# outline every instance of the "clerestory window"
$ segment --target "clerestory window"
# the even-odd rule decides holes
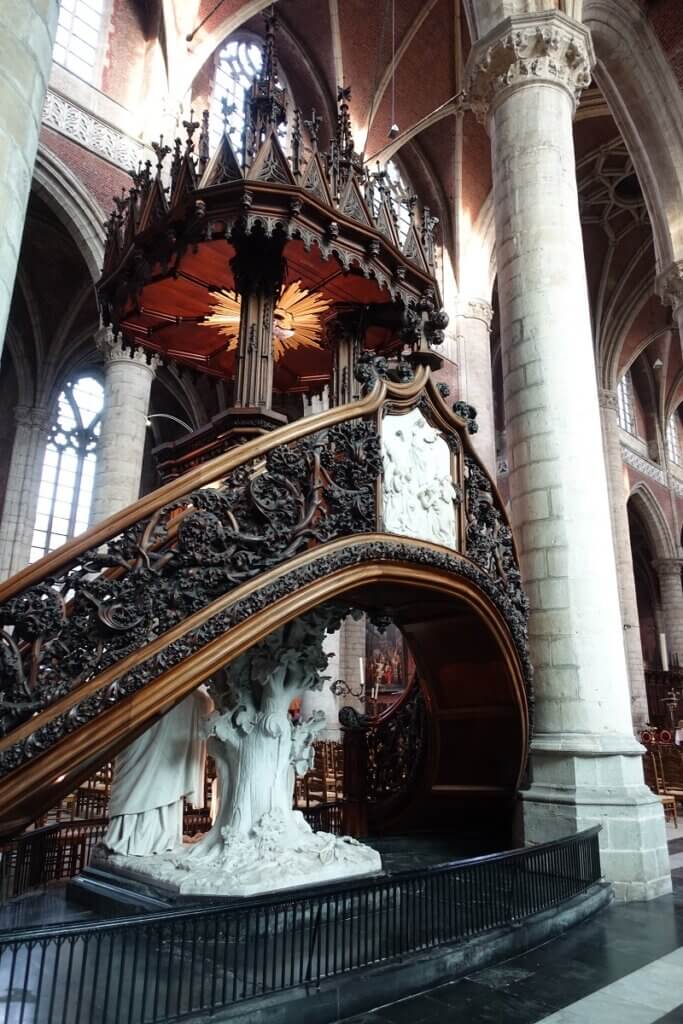
[[[670,416],[667,426],[666,435],[666,451],[669,462],[679,466],[681,465],[681,448],[680,443],[679,420],[677,411]]]
[[[630,371],[622,376],[617,386],[617,413],[619,425],[626,431],[634,435],[636,434],[636,430],[633,397],[633,386]]]
[[[53,56],[54,60],[89,83],[93,83],[98,62],[103,33],[105,8],[109,0],[61,0]]]
[[[34,561],[88,528],[104,394],[102,385],[91,376],[83,376],[67,383],[59,397],[56,414],[49,432],[43,465],[30,557]]]

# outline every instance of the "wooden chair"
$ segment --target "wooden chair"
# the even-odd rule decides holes
[[[645,762],[646,766],[645,775],[646,782],[659,798],[663,806],[666,819],[671,815],[675,828],[678,829],[677,817],[676,796],[667,791],[664,779],[661,751],[657,749],[651,751],[645,755]]]
[[[666,793],[675,797],[678,802],[683,802],[683,759],[677,747],[668,744],[660,746],[659,753],[663,779]]]

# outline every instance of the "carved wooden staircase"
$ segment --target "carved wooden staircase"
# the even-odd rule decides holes
[[[0,587],[0,835],[18,832],[221,667],[283,623],[333,598],[363,607],[392,607],[431,677],[447,688],[447,649],[439,660],[428,636],[451,615],[470,614],[486,632],[498,653],[500,685],[514,709],[515,767],[506,785],[515,788],[527,754],[529,670],[526,648],[526,609],[511,534],[495,489],[472,451],[465,420],[448,409],[424,367],[408,385],[377,379],[371,392],[359,401],[281,427],[186,473],[21,572]],[[449,441],[459,502],[456,550],[381,532],[381,428],[383,411],[406,411],[419,404],[422,413]]]

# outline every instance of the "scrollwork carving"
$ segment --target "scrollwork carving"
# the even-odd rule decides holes
[[[408,696],[387,718],[369,729],[367,737],[368,763],[368,801],[375,803],[413,791],[415,781],[421,772],[427,743],[427,728],[428,720],[424,697],[419,682],[415,678]]]
[[[166,670],[182,662],[230,629],[300,588],[348,566],[380,561],[399,562],[429,567],[460,576],[478,587],[493,602],[507,623],[519,657],[527,684],[527,697],[531,714],[533,709],[532,672],[528,652],[526,598],[516,585],[519,575],[511,565],[505,582],[493,573],[484,571],[473,561],[455,554],[402,542],[350,540],[344,547],[322,554],[313,562],[284,573],[280,578],[226,608],[106,686],[74,705],[69,712],[56,716],[48,723],[0,753],[0,776],[22,765],[86,723],[92,720],[114,703],[141,689]]]
[[[372,423],[355,419],[270,451],[264,465],[240,466],[216,487],[198,490],[156,512],[99,549],[91,550],[60,576],[21,593],[0,607],[0,624],[5,630],[0,656],[0,730],[4,734],[21,721],[140,648],[232,588],[285,561],[308,546],[339,536],[375,530],[375,483],[381,471],[380,442]]]
[[[495,498],[491,482],[473,458],[465,456],[466,477],[465,485],[466,533],[466,554],[488,575],[494,580],[504,595],[509,614],[519,623],[523,622],[525,632],[528,615],[528,601],[522,587],[521,577],[515,556],[512,532]]]

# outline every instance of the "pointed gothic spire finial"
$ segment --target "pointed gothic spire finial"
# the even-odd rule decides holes
[[[209,163],[210,153],[209,120],[209,110],[205,109],[202,113],[202,120],[200,134],[198,144],[198,172],[201,177]]]
[[[278,64],[275,40],[275,32],[277,21],[273,6],[265,15],[266,29],[262,52],[262,62],[260,71],[254,78],[249,89],[245,94],[245,124],[242,142],[243,166],[247,170],[251,165],[261,144],[271,131],[275,131],[287,121],[287,93],[280,83],[278,76]]]
[[[269,10],[264,11],[264,18],[266,27],[264,41],[262,51],[262,63],[259,78],[264,82],[271,81],[275,84],[278,80],[278,65],[275,41],[275,35],[278,23],[274,5],[271,5]]]
[[[191,107],[189,118],[189,120],[183,120],[182,124],[186,131],[186,153],[192,153],[194,149],[193,137],[196,129],[200,127],[200,122],[194,120],[194,111]]]
[[[315,108],[312,108],[311,118],[303,122],[305,128],[308,130],[313,151],[316,152],[318,148],[320,126],[322,122],[322,117],[318,115]]]
[[[151,146],[157,158],[157,175],[161,174],[163,163],[166,157],[171,151],[170,147],[164,144],[162,135],[160,133],[159,142],[152,142]],[[146,166],[148,163],[151,168],[151,163],[146,160]]]

